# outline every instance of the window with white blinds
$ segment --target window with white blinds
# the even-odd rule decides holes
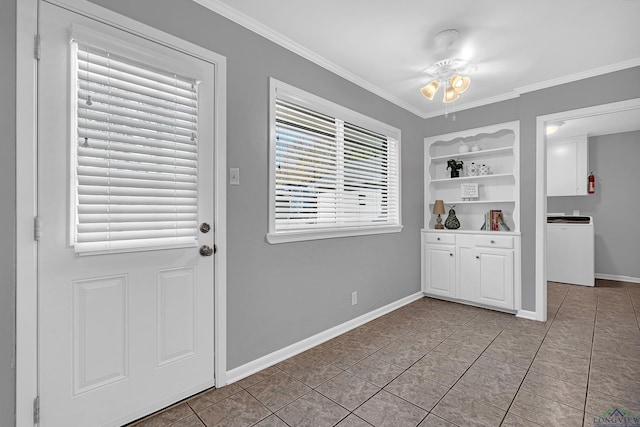
[[[302,240],[395,231],[400,227],[399,131],[381,123],[279,82],[272,80],[272,139],[271,204],[269,241],[276,244],[280,241]]]
[[[192,246],[197,244],[198,196],[197,190],[198,162],[198,97],[196,81],[145,65],[94,46],[73,42],[72,50],[75,67],[73,79],[75,89],[74,172],[73,244],[77,253],[104,252],[119,252],[131,250]]]

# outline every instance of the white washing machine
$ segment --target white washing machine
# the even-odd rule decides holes
[[[547,220],[547,280],[557,282],[588,286],[594,286],[595,282],[594,227],[592,216],[555,216],[548,215]]]

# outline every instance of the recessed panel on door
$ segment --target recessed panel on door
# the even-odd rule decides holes
[[[74,394],[79,394],[127,378],[128,342],[128,316],[127,275],[96,278],[74,281],[73,285],[74,369]]]
[[[186,358],[194,354],[196,347],[195,339],[196,317],[196,269],[194,265],[185,267],[157,271],[157,284],[158,304],[157,308],[158,322],[158,364],[162,365]]]

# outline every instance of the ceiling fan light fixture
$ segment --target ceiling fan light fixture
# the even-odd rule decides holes
[[[449,80],[450,85],[457,94],[461,94],[465,92],[469,88],[470,84],[470,78],[465,76],[461,76],[456,74],[452,76]]]
[[[458,99],[460,95],[451,87],[449,87],[445,89],[444,93],[443,102],[445,103],[449,103],[454,101]]]
[[[443,102],[448,103],[456,101],[470,86],[470,79],[467,75],[476,68],[468,64],[466,59],[462,59],[459,57],[453,56],[438,61],[426,68],[423,72],[429,76],[431,80],[428,84],[420,89],[423,96],[429,100],[433,99],[440,86],[444,86],[444,91]],[[437,34],[435,38],[435,44],[449,53],[449,48],[453,46],[459,37],[459,31],[455,29],[448,29]]]
[[[433,80],[428,84],[420,89],[420,90],[424,97],[428,99],[428,100],[432,100],[434,97],[440,86],[439,82],[435,80]]]

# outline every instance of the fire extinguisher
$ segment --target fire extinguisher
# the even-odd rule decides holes
[[[590,194],[594,194],[595,192],[595,177],[592,171],[591,173],[588,177],[588,193]]]

